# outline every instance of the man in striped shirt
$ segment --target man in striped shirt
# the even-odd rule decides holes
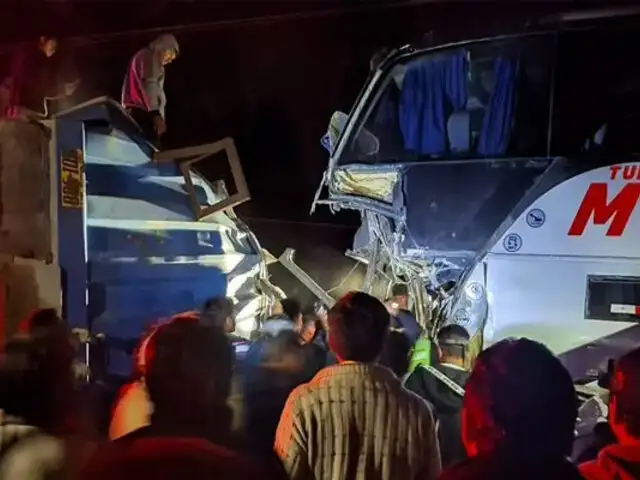
[[[323,369],[307,384],[303,384],[292,392],[283,411],[276,435],[275,448],[291,480],[305,479],[340,480],[347,478],[364,480],[435,479],[440,472],[441,464],[435,422],[430,408],[424,400],[405,389],[394,373],[376,363],[389,331],[390,315],[382,303],[370,295],[359,292],[351,292],[338,301],[329,313],[329,344],[340,364]]]

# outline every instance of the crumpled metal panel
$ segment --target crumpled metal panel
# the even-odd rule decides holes
[[[48,132],[44,126],[17,120],[0,120],[0,253],[18,257],[51,261],[50,240],[50,188],[48,148]]]
[[[349,169],[340,169],[335,171],[334,181],[341,194],[362,196],[388,203],[392,203],[394,196],[394,190],[401,174],[398,170],[388,171],[382,171],[371,169],[366,170],[362,168],[353,167]]]

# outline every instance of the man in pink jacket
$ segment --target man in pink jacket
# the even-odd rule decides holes
[[[122,105],[137,123],[142,131],[152,143],[157,144],[166,130],[165,110],[166,104],[166,97],[164,89],[165,67],[179,55],[179,46],[175,37],[170,34],[164,34],[136,53],[131,60],[122,88]]]

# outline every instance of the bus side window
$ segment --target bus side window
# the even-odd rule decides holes
[[[640,126],[640,64],[636,61],[640,54],[640,29],[629,27],[611,29],[593,29],[563,32],[559,35],[556,68],[551,154],[555,155],[574,156],[584,151],[599,148],[606,152],[628,154],[640,152],[640,137],[636,134]]]

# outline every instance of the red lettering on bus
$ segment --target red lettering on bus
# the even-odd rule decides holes
[[[610,180],[617,180],[621,179],[627,181],[640,181],[640,165],[634,164],[628,165],[614,165],[609,167],[610,171]]]
[[[622,166],[616,165],[609,167],[610,169],[610,180],[615,180],[619,172],[622,168]]]
[[[589,187],[568,232],[568,236],[582,236],[592,216],[594,225],[603,225],[611,221],[605,236],[618,237],[622,235],[640,197],[640,183],[625,183],[619,193],[609,202],[607,201],[608,183],[593,183]]]

